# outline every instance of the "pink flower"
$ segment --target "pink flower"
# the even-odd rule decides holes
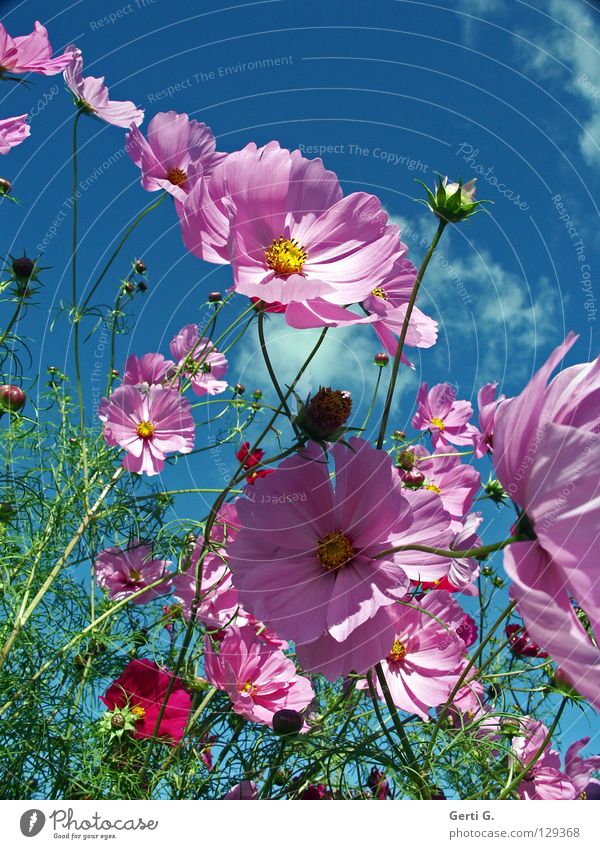
[[[365,310],[379,318],[373,323],[373,328],[385,349],[391,356],[395,356],[397,348],[397,339],[402,331],[408,302],[415,282],[417,271],[415,266],[402,254],[395,262],[387,278],[371,291],[362,303]],[[408,346],[426,348],[432,347],[437,341],[437,323],[415,306],[412,311],[405,342]],[[399,244],[404,254],[408,250],[407,245]],[[403,353],[401,361],[409,365],[409,361]]]
[[[258,799],[258,787],[254,781],[245,780],[233,786],[223,798],[229,800],[254,800]]]
[[[209,637],[205,637],[205,674],[214,686],[226,691],[232,702],[234,712],[252,721],[271,725],[274,713],[284,708],[300,711],[307,707],[315,695],[309,680],[298,675],[293,662],[280,651],[260,643],[252,629],[233,627],[229,629],[216,652]]]
[[[517,787],[517,792],[521,799],[555,800],[576,798],[576,789],[569,777],[560,771],[560,754],[548,746]],[[543,723],[526,716],[519,720],[521,734],[512,738],[511,748],[516,762],[515,769],[521,770],[529,764],[540,749],[548,735],[548,729]]]
[[[122,385],[133,385],[146,391],[150,386],[163,384],[171,372],[175,368],[175,364],[172,360],[168,360],[162,355],[158,353],[148,353],[140,357],[133,355],[129,356],[126,362],[124,374],[122,378]]]
[[[600,360],[567,369],[546,386],[551,373],[578,337],[571,335],[557,348],[519,396],[502,402],[496,411],[493,460],[500,481],[511,497],[523,511],[515,530],[523,540],[508,547],[504,554],[504,566],[513,583],[511,589],[531,639],[557,663],[571,684],[599,710],[600,706],[600,653],[573,610],[572,597],[582,605],[596,635],[600,634],[600,583],[597,579],[597,543],[600,520]]]
[[[335,491],[332,486],[326,458],[321,448],[312,442],[296,455],[283,461],[272,475],[255,481],[256,498],[249,500],[241,499],[236,503],[242,527],[229,549],[231,570],[244,608],[286,638],[302,643],[319,640],[326,631],[337,641],[343,642],[352,631],[375,614],[381,606],[390,605],[405,594],[408,582],[402,563],[405,552],[376,559],[377,554],[391,547],[398,538],[408,539],[413,518],[389,456],[357,438],[351,438],[348,447],[339,443],[331,449],[336,468]]]
[[[4,119],[0,119],[0,154],[7,154],[11,148],[16,146],[23,142],[30,134],[30,127],[27,123],[27,114]]]
[[[356,193],[344,198],[336,176],[324,169],[321,160],[305,160],[298,151],[290,152],[273,142],[258,150],[253,144],[229,156],[215,168],[210,178],[197,183],[186,199],[181,217],[184,242],[192,253],[214,262],[232,262],[235,291],[270,304],[285,305],[287,323],[296,328],[372,321],[345,309],[342,305],[360,302],[386,277],[401,249],[398,227],[390,225],[378,199],[364,193]]]
[[[196,618],[212,629],[224,628],[235,619],[239,604],[237,591],[233,585],[231,575],[226,563],[220,552],[209,552],[203,560],[199,600],[196,607]],[[202,547],[202,537],[196,543],[189,566],[184,572],[176,575],[173,580],[175,600],[181,604],[184,617],[188,622],[191,617],[191,608],[196,595],[196,566]]]
[[[183,201],[193,185],[193,175],[199,170],[200,175],[209,175],[212,170],[227,154],[215,152],[215,139],[209,127],[202,123],[189,119],[188,115],[170,111],[157,113],[148,124],[147,141],[135,124],[131,128],[126,140],[126,150],[132,160],[141,170],[141,181],[143,188],[149,191],[165,190],[174,196],[178,201]]]
[[[64,72],[64,79],[74,98],[77,107],[91,114],[112,125],[129,129],[132,124],[138,125],[142,123],[144,116],[144,110],[138,108],[131,101],[110,101],[108,95],[108,89],[104,83],[104,77],[97,78],[90,76],[84,78],[82,74],[83,64],[82,53],[75,45],[71,45],[66,48],[65,55],[70,54],[70,61]]]
[[[473,414],[472,406],[468,401],[456,400],[456,391],[455,387],[447,383],[436,384],[430,391],[426,383],[422,383],[417,394],[417,410],[412,421],[412,426],[419,430],[427,430],[431,432],[434,446],[441,445],[446,446],[451,443],[457,445],[471,445],[478,436],[478,431],[469,422]]]
[[[453,517],[453,529],[457,531],[462,529],[462,519],[469,510],[473,502],[474,497],[480,486],[481,480],[479,472],[471,465],[463,464],[458,454],[441,445],[436,448],[433,454],[428,454],[426,447],[418,444],[409,449],[415,458],[415,467],[426,477],[422,488],[430,490],[438,494],[445,510]],[[410,489],[406,495],[410,502],[411,494]]]
[[[209,339],[205,338],[200,339],[198,324],[188,324],[182,328],[170,343],[170,349],[173,356],[183,368],[183,375],[189,379],[195,394],[200,395],[206,394],[213,395],[219,394],[225,391],[228,385],[227,381],[220,380],[227,372],[228,362],[224,355],[213,346]]]
[[[0,22],[0,79],[7,71],[11,74],[37,73],[45,75],[53,75],[63,71],[69,64],[72,58],[66,53],[53,59],[51,58],[52,50],[46,28],[37,20],[34,25],[34,31],[28,35],[12,38]]]
[[[570,746],[566,753],[564,771],[574,786],[579,799],[596,800],[600,798],[600,782],[591,778],[592,771],[600,771],[600,756],[593,756],[583,759],[578,752],[590,742],[590,737],[585,737]]]
[[[442,591],[432,591],[412,606],[398,605],[394,609],[396,617],[394,639],[388,647],[388,652],[381,662],[392,699],[400,709],[419,715],[424,721],[428,721],[428,709],[445,703],[460,674],[463,644],[450,627],[446,628],[439,620],[446,607],[450,596]],[[383,699],[383,692],[375,674],[373,679],[379,698]],[[367,688],[367,681],[361,681],[357,686],[361,689]]]
[[[157,664],[145,659],[135,659],[130,661],[121,675],[109,687],[101,700],[111,711],[127,707],[136,716],[134,736],[138,738],[147,738],[152,737],[169,685],[174,676],[170,672],[160,669]],[[157,734],[157,738],[166,738],[166,742],[174,744],[181,740],[191,710],[191,697],[184,688],[183,683],[179,678],[175,678],[175,683],[167,701]]]
[[[152,475],[158,474],[163,468],[166,454],[175,451],[188,454],[194,446],[194,423],[189,402],[175,390],[166,389],[155,385],[143,393],[137,386],[125,385],[115,390],[109,397],[101,400],[98,413],[99,417],[104,423],[104,437],[109,445],[118,445],[127,452],[123,459],[123,466],[130,471]]]
[[[475,457],[480,458],[493,448],[493,442],[494,420],[496,411],[499,404],[505,400],[505,396],[501,395],[496,399],[497,383],[489,383],[482,387],[478,394],[480,437],[475,443]]]
[[[152,544],[133,540],[126,548],[112,547],[101,551],[95,560],[94,567],[97,582],[101,589],[106,590],[110,598],[118,601],[128,597],[158,580],[166,574],[171,561],[152,558]],[[138,597],[131,600],[136,604],[146,604],[158,597],[170,593],[171,581],[169,580],[156,587],[148,590]]]

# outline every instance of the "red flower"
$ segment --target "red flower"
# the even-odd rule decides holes
[[[134,736],[138,738],[151,738],[169,685],[174,676],[170,672],[160,669],[157,664],[146,659],[136,659],[130,661],[120,676],[108,688],[101,700],[110,711],[127,707],[136,716]],[[162,717],[157,736],[161,738],[170,738],[166,741],[174,744],[180,742],[191,710],[191,697],[184,688],[180,679],[176,678]]]
[[[510,650],[516,656],[520,656],[546,658],[548,657],[548,653],[544,651],[534,642],[531,639],[524,627],[517,624],[510,624],[506,626],[506,635],[510,641]]]
[[[261,463],[265,453],[263,449],[256,449],[250,452],[250,442],[244,442],[236,453],[237,460],[243,464],[244,468],[249,472],[246,479],[248,484],[254,485],[255,479],[265,477],[274,470],[262,468],[252,471],[255,467]]]

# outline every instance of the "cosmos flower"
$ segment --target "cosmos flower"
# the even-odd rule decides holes
[[[520,395],[501,403],[495,414],[493,462],[500,482],[523,512],[514,531],[523,540],[506,547],[504,554],[504,567],[512,581],[511,591],[530,638],[558,664],[569,683],[600,710],[600,651],[573,609],[572,598],[584,607],[591,631],[600,636],[600,583],[597,578],[597,543],[600,517],[600,359],[568,368],[547,385],[550,375],[578,337],[570,333],[564,343],[557,347]]]
[[[525,628],[517,623],[507,624],[505,631],[507,637],[510,641],[510,649],[513,654],[517,656],[547,658],[548,654],[540,649],[531,639]]]
[[[150,386],[146,393],[135,386],[125,385],[115,390],[109,397],[101,400],[98,412],[99,417],[104,424],[104,437],[109,445],[118,445],[126,451],[122,464],[128,471],[152,475],[158,474],[163,468],[166,455],[171,452],[189,453],[193,449],[195,432],[190,403],[174,389],[165,389],[160,386]]]
[[[125,370],[122,379],[122,385],[133,385],[146,391],[150,386],[163,384],[171,372],[175,368],[175,364],[172,360],[168,360],[160,353],[147,353],[140,357],[131,354],[126,361]]]
[[[244,441],[236,453],[236,458],[244,467],[248,472],[246,480],[249,485],[254,485],[255,480],[267,476],[275,470],[262,467],[256,468],[261,463],[265,453],[263,449],[250,450],[250,442]]]
[[[480,458],[493,448],[493,442],[494,420],[497,407],[501,402],[505,400],[505,396],[501,395],[496,399],[497,382],[485,384],[480,390],[478,394],[479,423],[480,437],[475,443],[475,457]]]
[[[98,554],[94,566],[97,583],[114,600],[121,600],[128,597],[163,577],[172,563],[167,560],[152,559],[152,544],[133,540],[125,549],[117,546],[105,549]],[[156,598],[169,593],[171,588],[171,581],[169,580],[156,587],[148,590],[138,597],[131,600],[136,604],[146,604]]]
[[[308,679],[298,675],[294,663],[281,652],[260,642],[251,628],[240,628],[233,626],[227,630],[217,653],[209,637],[205,637],[205,674],[214,686],[226,691],[232,702],[233,711],[252,721],[272,725],[273,714],[282,709],[301,711],[308,706],[314,697],[314,692]]]
[[[199,338],[199,329],[197,324],[188,324],[183,327],[171,341],[170,346],[171,354],[178,362],[184,376],[189,379],[195,394],[200,395],[208,394],[213,395],[219,394],[227,390],[228,382],[220,379],[226,374],[228,366],[227,358],[213,346],[208,338]]]
[[[324,169],[320,159],[307,160],[297,151],[290,153],[275,141],[259,149],[253,144],[229,156],[214,169],[209,179],[197,182],[185,201],[181,216],[183,240],[191,252],[212,262],[231,262],[235,291],[270,304],[285,305],[287,323],[295,327],[310,327],[372,321],[345,309],[343,305],[361,302],[385,277],[401,250],[398,227],[389,224],[378,198],[359,192],[344,198],[336,175]]]
[[[331,450],[336,466],[335,491],[331,482],[325,453],[313,442],[296,455],[283,461],[274,473],[255,482],[256,498],[236,502],[242,528],[229,549],[231,570],[244,608],[285,638],[304,643],[320,639],[325,632],[341,643],[358,626],[373,616],[381,606],[390,605],[407,591],[408,580],[401,565],[402,555],[394,554],[381,558],[376,557],[411,528],[412,516],[389,456],[357,438],[351,438],[346,446],[338,442]]]
[[[4,119],[0,119],[0,154],[6,154],[14,147],[22,143],[30,134],[30,127],[26,120],[28,116],[26,114]]]
[[[575,799],[577,794],[574,784],[566,774],[561,771],[560,754],[548,746],[537,761],[531,767],[518,786],[517,791],[519,798],[545,800]],[[526,716],[519,719],[519,734],[513,737],[511,745],[512,754],[516,762],[515,769],[523,769],[532,761],[548,736],[548,728],[541,722]]]
[[[70,45],[66,48],[65,55],[70,55],[70,61],[64,72],[64,79],[74,98],[77,107],[90,114],[94,115],[107,123],[115,126],[129,129],[132,124],[138,125],[142,123],[144,116],[144,110],[138,108],[130,101],[109,101],[109,93],[103,77],[98,78],[90,76],[84,78],[82,74],[83,65],[82,52],[74,45]]]
[[[234,785],[223,798],[229,800],[254,800],[258,799],[258,787],[254,781],[245,780]]]
[[[600,800],[600,782],[592,778],[592,772],[600,770],[600,756],[591,756],[584,759],[580,754],[580,750],[589,744],[591,738],[585,737],[575,742],[566,751],[565,758],[564,771],[574,786],[577,794],[577,798],[584,800]]]
[[[47,30],[40,22],[36,20],[33,32],[25,36],[10,37],[4,27],[0,22],[0,78],[7,73],[11,74],[38,73],[44,75],[53,75],[61,72],[70,64],[71,58],[67,51],[62,55],[51,59],[52,49],[49,41]]]
[[[132,160],[141,170],[141,185],[148,191],[166,190],[179,201],[183,201],[191,189],[196,175],[206,176],[228,154],[215,151],[216,142],[211,130],[205,124],[189,119],[188,115],[171,111],[157,113],[148,124],[147,140],[133,123],[126,139],[126,150]]]
[[[471,445],[478,436],[478,431],[473,425],[469,424],[473,411],[471,404],[464,400],[456,400],[456,388],[448,383],[441,383],[429,389],[427,383],[422,383],[417,394],[417,411],[412,420],[412,426],[419,430],[427,430],[431,432],[434,446],[463,445]]]
[[[464,644],[450,626],[444,627],[446,621],[442,616],[450,597],[444,591],[432,591],[416,602],[414,606],[398,605],[394,608],[396,619],[393,639],[381,663],[389,690],[395,705],[401,709],[418,715],[425,721],[429,719],[428,710],[446,702],[460,675]],[[377,676],[373,675],[373,683],[380,698],[384,698]],[[367,689],[367,681],[361,681],[356,685],[361,689]]]
[[[110,711],[116,712],[125,708],[135,716],[134,736],[138,738],[147,738],[152,737],[168,688],[174,676],[169,672],[160,668],[157,664],[146,659],[135,659],[130,661],[120,676],[108,688],[101,700]],[[167,701],[165,710],[158,729],[157,737],[173,745],[181,741],[191,708],[191,698],[179,678],[175,678],[175,683]]]

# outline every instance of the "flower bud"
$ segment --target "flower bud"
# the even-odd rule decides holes
[[[124,291],[130,294],[131,294],[136,291],[135,290],[135,285],[130,281],[126,281],[123,285],[123,287]]]
[[[406,438],[406,434],[404,431],[400,430],[395,430],[392,434],[392,439],[395,441],[404,441]]]
[[[125,724],[125,716],[121,713],[114,713],[111,717],[110,724],[113,729],[120,729],[124,728]]]
[[[208,298],[209,303],[218,303],[222,301],[223,300],[221,291],[214,291],[209,293]]]
[[[26,402],[26,396],[22,389],[14,385],[5,384],[5,385],[0,386],[0,410],[3,411],[18,412],[23,408]]]
[[[233,388],[234,393],[240,395],[244,394],[246,390],[245,386],[241,383],[237,383]]]
[[[477,212],[482,202],[475,200],[476,184],[476,177],[464,184],[460,181],[456,182],[449,182],[447,177],[442,178],[438,175],[439,185],[434,186],[435,193],[422,183],[427,193],[427,201],[423,201],[439,219],[451,223],[457,223]]]
[[[412,471],[414,469],[416,461],[416,457],[414,453],[408,449],[404,449],[398,454],[397,461],[397,467],[402,470],[408,472]]]
[[[484,490],[486,494],[494,503],[499,504],[503,503],[507,498],[508,496],[499,480],[493,479],[490,475],[490,478],[484,486]]]
[[[134,263],[134,270],[139,274],[145,274],[147,268],[145,262],[141,259],[137,259]]]
[[[12,267],[13,272],[16,278],[21,279],[29,279],[33,274],[35,267],[35,261],[25,256],[13,260]]]
[[[12,185],[9,181],[4,178],[0,178],[0,196],[8,195],[11,190]]]
[[[516,623],[506,625],[505,631],[506,635],[510,642],[510,649],[514,656],[547,658],[548,654],[541,649],[536,643],[532,641],[525,628]]]
[[[147,283],[143,281],[139,281],[137,287],[139,292],[143,293],[147,292],[149,287]]]
[[[119,378],[120,374],[120,372],[116,369],[112,368],[114,369],[111,369],[111,377],[114,378]]]
[[[425,477],[423,473],[416,469],[411,469],[413,470],[407,472],[403,477],[403,482],[405,486],[411,489],[417,489],[421,487],[424,483]]]
[[[255,389],[252,393],[252,398],[257,401],[261,399],[263,395],[263,391],[259,389]]]
[[[280,736],[290,736],[298,734],[302,728],[304,723],[303,717],[298,711],[290,709],[283,709],[274,713],[272,721],[272,725],[274,733]]]
[[[374,360],[374,364],[380,367],[386,367],[389,363],[389,357],[387,353],[383,352],[380,352],[375,355]]]
[[[8,502],[0,502],[0,523],[9,523],[15,515],[16,511],[14,506]]]
[[[321,387],[314,397],[308,399],[306,405],[302,405],[299,411],[297,421],[304,432],[317,441],[332,441],[340,436],[343,428],[352,411],[352,401],[349,391],[335,390],[330,387]]]

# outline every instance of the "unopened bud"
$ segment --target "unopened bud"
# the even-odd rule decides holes
[[[263,395],[263,391],[259,389],[255,389],[252,393],[252,398],[257,401],[261,399]]]
[[[412,471],[415,468],[416,458],[415,453],[407,449],[403,449],[398,455],[397,462],[397,467],[402,470],[408,472]]]
[[[403,482],[405,486],[411,489],[417,489],[421,487],[424,483],[425,477],[423,473],[416,469],[413,469],[405,474],[403,478]]]
[[[389,363],[389,356],[384,352],[380,352],[375,355],[374,360],[374,364],[380,367],[386,367]]]
[[[274,733],[280,736],[289,736],[298,734],[302,728],[304,723],[302,715],[297,711],[290,709],[283,709],[274,713],[272,723]]]
[[[26,402],[26,396],[22,389],[14,385],[5,384],[5,385],[0,386],[0,410],[4,411],[17,412],[23,408]]]
[[[35,267],[35,261],[25,256],[13,260],[12,269],[15,276],[20,279],[29,279],[34,271]]]
[[[214,291],[209,293],[208,297],[208,301],[211,303],[218,303],[222,301],[222,293],[219,291]]]
[[[138,290],[142,293],[144,293],[149,290],[147,289],[149,288],[147,283],[143,281],[139,281],[137,286]]]
[[[134,263],[134,270],[139,274],[143,274],[145,273],[147,269],[146,265],[144,261],[140,259],[136,259]]]
[[[0,195],[5,196],[3,195],[8,195],[13,185],[7,180],[3,178],[0,178]]]
[[[241,383],[237,383],[233,388],[234,393],[240,395],[244,394],[246,390],[245,386]]]

